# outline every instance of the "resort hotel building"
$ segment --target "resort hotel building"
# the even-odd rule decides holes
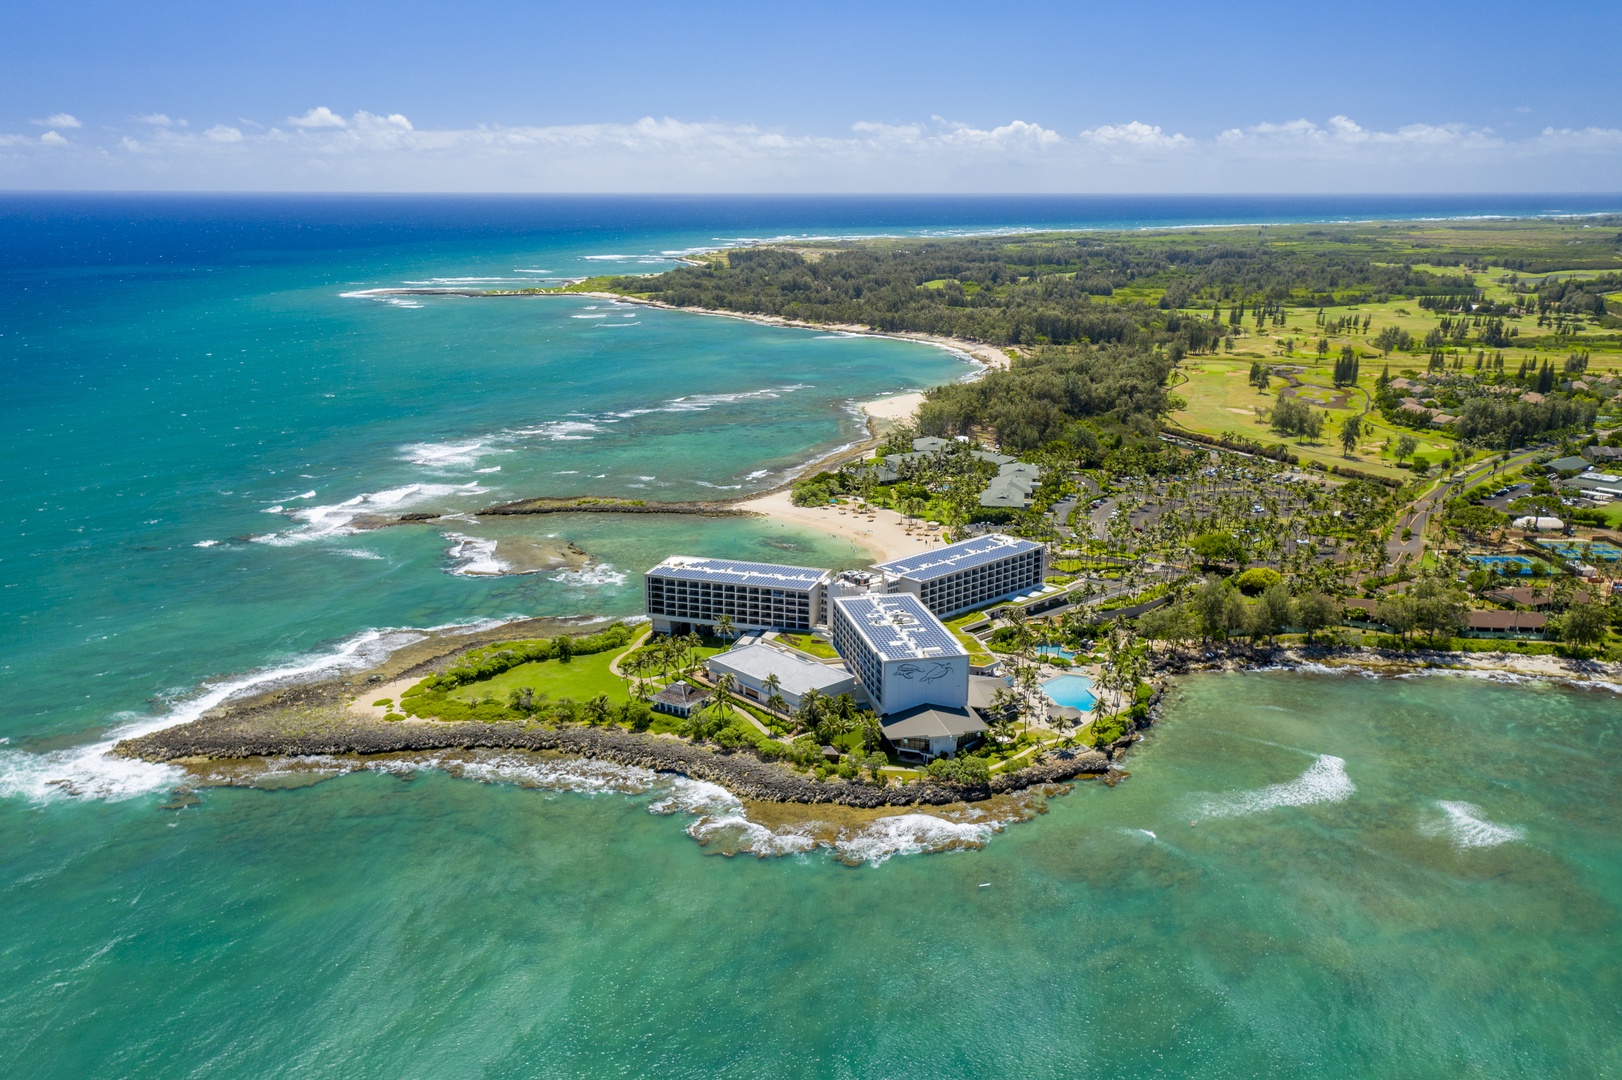
[[[1011,598],[1043,588],[1046,574],[1045,548],[1041,544],[1000,534],[992,534],[879,564],[873,568],[884,576],[890,591],[911,593],[939,618],[947,618],[998,600]]]
[[[969,661],[967,651],[915,596],[903,593],[844,597],[833,600],[830,634],[834,647],[863,688],[875,711],[883,716],[926,704],[950,707],[965,707],[968,699]]]
[[[673,555],[645,573],[647,613],[657,633],[685,633],[696,629],[712,632],[724,614],[738,630],[771,629],[806,632],[822,621],[823,592],[832,575],[827,570],[782,565]]]
[[[969,653],[940,619],[995,602],[1041,590],[1046,573],[1045,549],[1039,544],[998,533],[876,565],[871,570],[834,573],[824,569],[686,556],[670,556],[645,574],[647,612],[656,633],[714,633],[724,615],[738,631],[806,633],[824,627],[840,662],[823,662],[765,639],[771,635],[753,632],[731,649],[706,661],[712,679],[730,675],[745,698],[764,703],[775,693],[792,712],[811,690],[831,697],[846,693],[867,701],[879,716],[886,737],[904,755],[925,759],[951,753],[979,739],[988,728],[969,703],[971,678]]]

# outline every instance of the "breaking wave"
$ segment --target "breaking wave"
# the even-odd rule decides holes
[[[1525,831],[1521,828],[1501,825],[1485,820],[1478,806],[1467,802],[1438,800],[1435,804],[1445,816],[1440,820],[1429,823],[1422,827],[1424,834],[1432,836],[1447,836],[1454,846],[1462,849],[1492,847],[1524,839]]]
[[[287,546],[333,536],[347,535],[356,532],[351,523],[362,516],[395,514],[414,506],[451,497],[484,494],[488,491],[475,482],[459,485],[429,484],[412,484],[373,493],[366,493],[340,503],[292,510],[280,505],[267,508],[266,513],[283,513],[302,525],[292,530],[252,537],[253,541],[274,546]]]
[[[1303,774],[1295,780],[1222,797],[1205,803],[1201,811],[1201,816],[1218,818],[1250,815],[1279,808],[1343,802],[1357,790],[1346,773],[1344,760],[1330,755],[1319,755]]]
[[[168,711],[158,716],[138,718],[128,713],[101,741],[44,753],[15,750],[0,750],[0,797],[22,798],[41,803],[67,798],[121,801],[173,787],[185,774],[177,767],[110,756],[116,742],[193,721],[223,702],[243,694],[373,666],[396,649],[425,637],[423,633],[406,630],[370,630],[348,639],[329,651],[312,654],[275,667],[208,684],[175,702]]]
[[[549,576],[548,580],[573,587],[598,587],[623,585],[627,579],[626,573],[615,569],[611,564],[603,563],[578,569],[564,570]]]
[[[893,817],[881,818],[834,843],[833,847],[838,856],[847,863],[880,866],[893,856],[983,847],[994,833],[1000,831],[1007,823],[999,821],[959,822],[924,814],[910,813]]]

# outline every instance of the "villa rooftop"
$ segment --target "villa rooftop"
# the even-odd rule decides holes
[[[670,556],[648,572],[663,577],[744,586],[805,590],[828,578],[830,572],[824,569],[690,556]]]
[[[891,594],[869,594],[835,599],[834,603],[850,621],[856,631],[883,661],[935,659],[968,656],[964,648],[916,596],[906,593]]]
[[[1037,549],[1041,546],[1031,541],[994,533],[957,543],[941,548],[877,564],[875,568],[885,573],[924,581]]]
[[[988,727],[972,710],[928,705],[921,705],[885,718],[882,728],[885,737],[893,741],[905,738],[957,738],[987,731]]]

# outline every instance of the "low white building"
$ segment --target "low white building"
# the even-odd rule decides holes
[[[925,704],[960,710],[967,705],[970,661],[966,650],[915,594],[907,593],[844,596],[831,601],[831,642],[862,687],[880,717]]]
[[[706,668],[714,679],[726,674],[733,675],[744,697],[763,704],[772,695],[767,683],[774,674],[778,681],[777,693],[790,711],[798,709],[803,698],[811,690],[832,697],[856,691],[856,680],[845,668],[822,663],[758,641],[752,641],[713,656],[706,661]]]

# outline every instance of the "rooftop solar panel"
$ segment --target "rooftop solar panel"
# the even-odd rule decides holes
[[[874,594],[836,599],[835,603],[867,643],[886,661],[966,655],[966,650],[915,596],[903,594]]]
[[[883,572],[916,580],[928,580],[1037,549],[1040,545],[1031,541],[1000,534],[989,534],[933,550],[879,564],[875,567]]]
[[[649,574],[668,578],[760,587],[807,590],[826,577],[830,572],[824,569],[688,556],[672,556],[650,570]]]

